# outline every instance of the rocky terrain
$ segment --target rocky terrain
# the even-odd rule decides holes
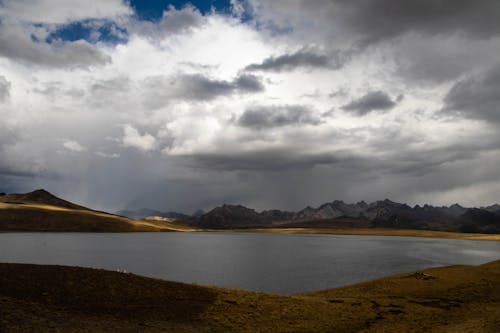
[[[350,204],[338,200],[324,204],[316,208],[307,207],[297,212],[270,210],[259,212],[240,205],[225,205],[218,207],[199,217],[190,219],[189,223],[199,227],[217,229],[263,227],[317,226],[319,222],[322,227],[361,227],[430,230],[461,232],[486,233],[500,233],[500,205],[495,205],[479,208],[466,208],[456,204],[449,206],[436,207],[428,205],[412,207],[406,204],[386,200],[371,203],[361,202]],[[346,217],[351,223],[346,223]]]

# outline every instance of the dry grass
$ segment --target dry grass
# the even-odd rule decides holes
[[[366,282],[346,287],[290,296],[278,295],[170,282],[109,271],[69,267],[10,264],[0,264],[0,332],[254,332],[498,332],[500,327],[500,260],[481,266],[457,266],[425,270],[423,274],[408,273]]]
[[[76,209],[37,203],[27,202],[18,203],[0,202],[0,231],[59,231],[82,232],[122,232],[145,231],[177,231],[177,228],[171,228],[168,223],[157,221],[139,221],[124,217],[88,209]]]
[[[463,233],[426,230],[400,229],[372,228],[344,228],[340,229],[334,228],[252,228],[250,229],[241,229],[219,230],[216,231],[233,232],[251,232],[274,233],[297,234],[324,234],[347,235],[369,235],[392,236],[430,237],[431,238],[452,238],[478,240],[495,240],[500,241],[500,234],[485,234]]]

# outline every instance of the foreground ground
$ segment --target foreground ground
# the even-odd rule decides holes
[[[176,283],[116,272],[71,267],[12,264],[0,264],[0,332],[250,332],[486,332],[500,332],[500,261],[478,266],[457,266],[429,269],[375,280],[351,286],[297,295],[287,296]]]

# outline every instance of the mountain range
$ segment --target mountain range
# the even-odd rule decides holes
[[[190,216],[185,214],[147,209],[132,211],[120,211],[117,215],[93,210],[59,198],[44,190],[40,189],[24,194],[0,194],[0,231],[14,230],[37,231],[161,231],[178,230],[264,228],[290,228],[357,229],[363,228],[406,229],[445,231],[473,233],[500,234],[500,205],[496,204],[491,206],[476,208],[467,208],[457,204],[446,206],[417,205],[413,207],[403,203],[398,203],[387,199],[370,203],[362,201],[352,204],[337,200],[326,203],[316,208],[308,207],[296,212],[276,210],[266,210],[261,212],[239,205],[223,205],[215,208],[207,213],[199,212]],[[161,217],[158,219],[145,219],[148,217]]]
[[[190,224],[198,227],[218,229],[235,228],[270,227],[339,227],[345,228],[352,227],[388,228],[430,230],[487,233],[500,233],[500,205],[496,204],[491,206],[478,208],[467,208],[456,204],[449,206],[416,205],[412,207],[406,204],[394,202],[388,199],[367,203],[363,201],[351,204],[337,200],[324,204],[316,208],[307,207],[297,212],[274,210],[266,210],[261,212],[239,205],[224,205],[216,208],[203,215],[189,220]]]

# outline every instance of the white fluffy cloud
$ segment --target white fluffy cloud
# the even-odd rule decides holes
[[[140,134],[139,131],[130,125],[125,125],[123,129],[124,129],[124,134],[122,140],[123,145],[127,147],[131,147],[136,148],[143,151],[149,151],[154,149],[156,143],[156,139],[148,133]]]
[[[65,148],[70,151],[75,152],[82,152],[86,151],[86,148],[76,141],[72,140],[65,140],[63,143],[64,148]]]

